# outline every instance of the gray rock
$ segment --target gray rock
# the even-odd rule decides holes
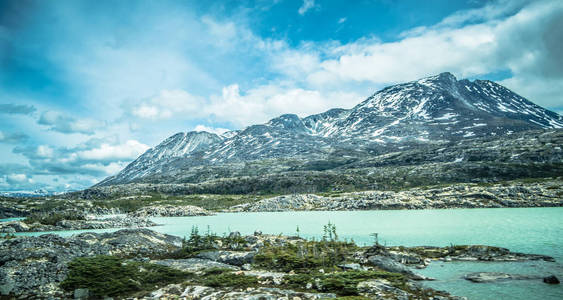
[[[164,216],[169,217],[199,216],[208,216],[214,214],[202,208],[197,206],[187,205],[183,206],[167,205],[162,206],[152,206],[144,207],[132,213],[131,216],[138,217],[160,217]]]
[[[157,224],[147,219],[132,217],[113,217],[111,218],[105,218],[82,220],[61,220],[55,225],[46,225],[38,223],[34,223],[29,225],[21,221],[4,222],[0,222],[0,232],[38,232],[51,231],[72,230],[95,229],[122,228],[136,228],[156,226]]]
[[[382,279],[378,280],[372,280],[360,282],[357,287],[358,290],[362,295],[369,296],[377,295],[383,292],[387,294],[391,294],[397,299],[403,299],[408,300],[410,295],[406,292],[397,288],[393,287],[389,281]]]
[[[556,276],[552,275],[551,276],[545,277],[543,278],[543,282],[549,284],[559,284],[560,282],[558,278]]]
[[[206,251],[198,254],[196,257],[206,259],[237,266],[241,266],[245,264],[251,264],[256,253],[248,251]]]
[[[397,262],[390,258],[385,256],[376,255],[368,257],[368,263],[372,265],[380,268],[387,271],[392,272],[404,274],[409,276],[416,280],[422,280],[429,279],[426,277],[415,273],[406,266],[398,262]]]
[[[339,265],[340,268],[348,270],[362,270],[363,268],[360,264],[356,263],[347,263],[349,264],[345,264]]]
[[[181,238],[163,234],[146,229],[125,229],[110,233],[84,233],[66,238],[51,234],[47,234],[36,237],[20,237],[0,241],[0,286],[2,294],[11,293],[18,297],[24,297],[32,295],[39,297],[44,297],[62,294],[58,284],[64,280],[68,271],[65,265],[75,257],[102,255],[159,255],[179,248],[182,242]]]
[[[234,291],[230,288],[214,288],[202,286],[188,286],[180,296],[181,297],[186,297],[190,299],[207,299],[250,300],[263,300],[294,299],[332,299],[336,298],[336,295],[331,293],[314,293],[300,292],[276,288],[268,288],[264,287],[256,288],[249,288],[243,291]]]
[[[465,274],[464,279],[477,283],[484,283],[500,281],[511,280],[524,280],[537,279],[541,278],[537,276],[524,275],[512,274],[497,272],[474,272],[476,273]]]
[[[232,265],[226,264],[211,260],[198,258],[190,258],[188,259],[174,259],[154,260],[150,262],[153,263],[166,266],[180,270],[184,271],[195,272],[213,268],[218,268],[234,270],[239,270],[241,269]]]

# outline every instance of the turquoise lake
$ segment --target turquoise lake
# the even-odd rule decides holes
[[[302,237],[321,237],[323,226],[329,222],[336,225],[340,239],[353,239],[358,245],[368,245],[373,243],[370,233],[379,233],[379,242],[389,245],[403,245],[407,246],[430,245],[439,246],[471,244],[484,244],[508,248],[513,251],[549,255],[556,259],[556,263],[540,261],[500,263],[480,262],[433,262],[427,269],[415,271],[438,280],[423,283],[430,287],[473,299],[563,299],[563,287],[559,285],[548,285],[539,280],[518,280],[495,283],[472,283],[463,279],[463,275],[471,272],[490,271],[545,276],[553,274],[562,280],[563,276],[563,208],[501,208],[495,209],[398,210],[376,211],[325,211],[303,212],[237,213],[225,213],[204,217],[170,217],[156,218],[152,220],[163,225],[151,228],[157,231],[174,235],[183,236],[188,234],[194,225],[202,231],[210,230],[220,234],[238,230],[243,234],[251,234],[256,230],[271,234],[295,234],[297,226]],[[84,231],[54,232],[64,236]],[[19,235],[37,235],[45,233],[24,233]],[[95,230],[101,232],[115,231],[111,230]]]

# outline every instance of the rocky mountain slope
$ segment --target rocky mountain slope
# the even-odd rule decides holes
[[[267,164],[272,173],[288,168],[301,169],[305,166],[321,162],[317,168],[330,169],[368,158],[377,159],[381,154],[408,151],[449,148],[457,142],[482,138],[496,139],[522,131],[558,128],[563,127],[563,117],[536,105],[502,86],[488,80],[458,80],[450,73],[443,74],[385,88],[351,109],[333,109],[323,113],[302,118],[289,114],[271,120],[265,124],[255,125],[220,136],[206,132],[178,133],[145,153],[119,173],[100,182],[97,186],[105,186],[132,183],[196,183],[235,176],[248,176],[257,175],[246,166]],[[453,153],[453,160],[464,160],[462,153]],[[441,156],[427,153],[423,160]],[[458,150],[465,148],[462,144]]]

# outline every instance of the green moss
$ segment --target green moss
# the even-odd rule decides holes
[[[130,262],[120,258],[109,256],[96,256],[94,257],[77,258],[70,262],[68,266],[69,272],[67,278],[61,283],[61,287],[68,291],[72,291],[78,288],[87,288],[93,297],[116,296],[121,296],[130,295],[136,292],[147,291],[153,290],[157,287],[172,283],[178,283],[194,275],[167,267],[154,264],[135,262]]]

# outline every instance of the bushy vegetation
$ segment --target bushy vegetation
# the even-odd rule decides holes
[[[77,212],[55,212],[51,213],[34,213],[28,216],[23,221],[28,224],[38,223],[46,225],[55,225],[59,222],[63,220],[85,220],[85,215]]]
[[[257,277],[250,276],[246,276],[241,274],[237,274],[230,272],[222,272],[218,274],[207,274],[203,276],[200,282],[203,285],[213,287],[226,287],[241,288],[254,287],[259,285],[259,281]]]
[[[136,292],[152,290],[156,287],[167,284],[181,282],[191,275],[191,274],[163,266],[147,263],[127,261],[118,257],[108,256],[96,256],[92,257],[77,258],[70,262],[68,266],[69,272],[67,278],[61,283],[61,287],[66,290],[71,291],[78,288],[87,288],[92,296],[100,298],[106,296],[119,296],[130,295]]]
[[[254,268],[259,269],[288,272],[279,284],[274,284],[270,278],[260,278],[221,268],[210,268],[199,273],[185,272],[168,267],[144,262],[132,261],[110,256],[100,256],[74,259],[69,265],[69,275],[60,286],[69,292],[77,288],[88,288],[91,296],[99,298],[107,296],[114,297],[141,296],[160,287],[173,283],[182,283],[188,285],[200,285],[219,288],[245,289],[251,287],[274,287],[299,291],[308,291],[337,294],[342,300],[364,300],[358,287],[359,282],[377,279],[385,279],[393,286],[414,293],[420,293],[420,290],[413,290],[406,284],[407,280],[405,275],[383,271],[376,268],[368,270],[345,270],[338,266],[349,261],[356,251],[360,250],[354,243],[339,241],[335,226],[330,223],[324,226],[324,234],[322,240],[289,239],[281,245],[265,245],[255,256]],[[189,238],[184,240],[182,250],[173,255],[179,257],[188,257],[202,251],[214,249],[243,249],[246,240],[237,233],[221,237],[208,231],[201,235],[197,227],[193,227]],[[425,293],[434,293],[434,291],[421,291]],[[459,248],[452,246],[454,250]]]
[[[193,257],[202,251],[222,249],[237,250],[244,250],[245,240],[239,235],[233,234],[220,236],[212,232],[208,229],[204,234],[201,234],[198,227],[194,226],[192,229],[188,238],[182,241],[182,247],[178,250],[167,255],[168,258],[176,258],[176,259]]]
[[[295,243],[287,243],[283,246],[275,245],[266,245],[258,252],[254,258],[256,267],[287,272],[313,272],[322,268],[324,270],[331,270],[338,269],[338,264],[346,263],[346,258],[359,249],[354,243],[339,241],[336,232],[336,227],[330,223],[324,227],[324,235],[321,241],[309,240],[302,240]]]
[[[304,273],[287,276],[284,280],[286,285],[291,288],[298,289],[304,289],[308,284],[314,289],[320,292],[335,293],[342,296],[351,295],[358,295],[358,291],[357,287],[358,283],[369,280],[378,279],[386,279],[393,285],[404,285],[406,278],[401,274],[382,271],[373,271],[351,270],[351,271],[328,273],[316,273],[310,274]]]

